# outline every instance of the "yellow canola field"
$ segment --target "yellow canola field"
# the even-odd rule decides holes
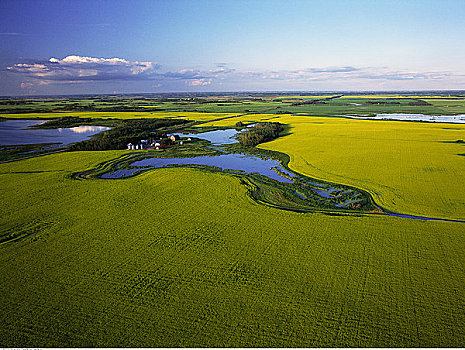
[[[120,155],[125,151],[65,152],[0,165],[0,191],[3,201],[0,218],[2,234],[20,235],[21,240],[0,243],[0,339],[3,347],[97,347],[219,348],[236,347],[302,348],[307,347],[459,347],[464,344],[465,272],[463,258],[465,247],[464,223],[433,222],[381,216],[332,216],[316,213],[302,214],[270,208],[252,201],[238,178],[228,174],[210,173],[195,169],[169,168],[156,170],[125,180],[74,180],[68,177],[72,172],[90,169]]]
[[[275,114],[234,114],[238,117],[229,118],[215,121],[199,125],[199,127],[211,126],[218,127],[224,127],[229,126],[233,127],[238,122],[242,122],[246,124],[248,123],[261,122],[271,122],[276,121],[282,116]]]
[[[318,117],[284,114],[246,114],[235,117],[236,113],[160,112],[67,112],[60,113],[10,114],[1,115],[8,118],[50,118],[62,116],[74,116],[100,118],[185,118],[191,120],[208,121],[198,126],[234,126],[239,120],[246,123],[261,121],[280,122],[290,126],[286,136],[260,146],[288,154],[291,160],[289,166],[294,170],[309,176],[354,186],[367,190],[373,195],[378,204],[392,211],[414,215],[455,219],[465,219],[465,182],[463,178],[465,171],[465,145],[453,142],[465,138],[465,125],[459,124],[356,120],[330,117]],[[221,118],[225,119],[209,122]]]
[[[465,219],[465,182],[463,178],[465,171],[465,155],[465,145],[453,142],[459,139],[465,139],[465,125],[455,124],[441,124],[382,121],[354,120],[341,118],[307,117],[301,116],[284,116],[274,120],[290,125],[289,135],[280,138],[259,147],[287,153],[290,157],[290,168],[306,175],[327,180],[355,186],[370,191],[378,204],[392,211],[414,215],[455,219]]]

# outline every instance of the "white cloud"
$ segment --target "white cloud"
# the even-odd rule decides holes
[[[281,80],[290,82],[295,81],[306,81],[310,82],[315,81],[330,81],[353,80],[377,80],[381,81],[386,80],[440,80],[449,78],[453,73],[447,72],[426,72],[404,71],[391,70],[384,67],[354,67],[342,66],[340,67],[306,68],[307,69],[293,70],[255,72],[243,72],[237,74],[243,79]]]
[[[158,64],[151,62],[130,61],[122,58],[98,58],[92,57],[71,55],[61,59],[53,57],[46,61],[39,61],[28,63],[20,63],[6,68],[8,72],[26,76],[30,78],[38,78],[43,80],[72,82],[79,81],[96,81],[119,80],[139,80],[150,79],[159,67]]]
[[[235,90],[259,89],[268,90],[283,90],[304,89],[309,90],[319,87],[330,89],[339,89],[346,86],[350,89],[377,88],[384,86],[400,88],[419,87],[423,88],[447,86],[451,88],[465,83],[465,76],[457,72],[437,71],[397,70],[386,67],[356,67],[348,66],[310,67],[291,70],[236,70],[224,64],[218,64],[210,69],[181,68],[170,72],[161,72],[159,63],[143,61],[131,61],[124,58],[105,58],[71,55],[61,59],[55,57],[45,60],[23,60],[0,71],[5,76],[10,76],[15,83],[25,91],[34,88],[52,89],[54,84],[60,84],[59,89],[65,91],[67,84],[82,85],[82,90],[90,83],[104,82],[106,87],[113,82],[122,81],[131,82],[131,87],[140,86],[148,90],[162,87],[167,90],[178,91],[193,90],[207,86],[213,90],[221,88]]]
[[[35,84],[24,82],[23,81],[20,85],[21,88],[24,89],[31,89],[34,85]]]
[[[212,83],[212,79],[208,79],[202,78],[200,79],[194,79],[187,82],[189,86],[204,86],[209,85]]]

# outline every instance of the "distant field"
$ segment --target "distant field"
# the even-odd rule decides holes
[[[115,99],[94,99],[23,101],[0,101],[0,116],[4,113],[24,113],[22,114],[60,112],[64,113],[75,112],[112,113],[139,113],[143,115],[147,113],[234,113],[238,114],[251,113],[302,113],[321,116],[347,114],[398,113],[451,114],[465,113],[465,98],[461,97],[439,96],[386,94],[382,95],[336,95],[307,96],[303,95],[272,95],[248,97],[221,97],[171,98],[131,99],[127,98]],[[443,102],[454,102],[454,107],[450,106],[445,108]]]
[[[0,321],[0,344],[7,347],[351,347],[459,347],[464,344],[465,278],[463,224],[380,217],[335,217],[318,214],[298,214],[265,207],[251,202],[238,178],[188,169],[157,170],[128,180],[72,180],[67,177],[71,172],[87,169],[124,151],[65,153],[0,165],[0,187],[3,203],[0,225],[2,234],[19,234],[22,240],[0,244]]]
[[[231,116],[236,114],[226,113],[210,113],[188,112],[111,112],[56,112],[52,113],[35,113],[13,114],[1,114],[0,116],[6,118],[23,118],[32,119],[37,118],[48,119],[68,116],[90,118],[109,118],[126,119],[149,118],[177,118],[202,121],[212,120]]]
[[[423,100],[427,102],[436,106],[447,106],[445,105],[454,106],[465,106],[465,98],[458,99],[458,98],[453,99],[443,98],[424,98]]]
[[[429,103],[435,106],[439,107],[445,112],[453,114],[461,113],[465,113],[465,98],[459,99],[455,98],[455,99],[440,98],[432,99],[426,98],[422,100],[424,100]]]
[[[252,123],[262,121],[260,122],[276,121],[283,116],[280,115],[272,114],[244,114],[246,115],[241,115],[237,117],[229,118],[221,120],[205,123],[199,126],[207,126],[224,127],[229,126],[234,127],[238,122],[247,123]]]

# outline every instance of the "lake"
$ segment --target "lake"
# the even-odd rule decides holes
[[[222,130],[217,130],[205,132],[195,133],[177,133],[169,134],[186,138],[196,138],[206,140],[212,143],[212,145],[219,145],[232,144],[238,141],[234,138],[239,132],[235,129],[226,129]]]
[[[231,171],[235,172],[240,171],[246,173],[256,173],[270,178],[280,182],[291,183],[290,177],[295,177],[295,175],[286,170],[277,160],[269,159],[263,159],[255,156],[243,154],[224,154],[215,156],[202,156],[186,158],[161,158],[157,157],[149,158],[134,162],[130,165],[140,169],[121,169],[114,172],[102,175],[102,178],[120,178],[129,176],[138,171],[150,168],[160,168],[168,166],[209,166],[221,168],[224,172]],[[287,176],[280,175],[276,170]]]
[[[58,143],[64,146],[87,139],[88,137],[105,130],[109,129],[108,127],[98,126],[81,126],[69,128],[47,129],[42,129],[28,128],[31,126],[41,124],[47,121],[46,120],[11,119],[4,121],[0,121],[0,145],[19,145],[28,144],[51,143]]]
[[[442,123],[465,123],[465,114],[453,115],[432,115],[416,114],[394,113],[387,113],[383,114],[377,114],[374,116],[359,116],[345,115],[344,117],[355,119],[378,120],[386,120],[409,121],[435,122]]]

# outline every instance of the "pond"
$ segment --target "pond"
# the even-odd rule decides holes
[[[197,133],[174,133],[169,135],[173,135],[185,138],[196,138],[206,140],[212,143],[212,145],[219,145],[232,144],[238,141],[234,138],[239,132],[235,129],[226,129],[222,130],[217,130],[205,132]]]
[[[225,173],[254,174],[258,174],[283,184],[289,184],[293,186],[293,193],[301,199],[308,200],[318,201],[322,203],[331,203],[339,208],[346,208],[350,205],[359,203],[362,199],[357,191],[339,185],[326,183],[318,183],[288,170],[281,165],[279,161],[269,158],[263,158],[246,154],[231,153],[212,156],[201,156],[185,158],[169,158],[153,157],[135,161],[130,164],[130,168],[119,169],[111,172],[102,174],[100,177],[104,179],[119,179],[126,178],[151,169],[157,169],[167,167],[179,166],[194,167],[214,167]]]
[[[87,139],[90,136],[102,131],[110,129],[108,127],[98,126],[81,126],[69,128],[47,129],[42,129],[28,128],[31,126],[42,124],[48,120],[9,119],[5,121],[0,121],[0,145],[20,145],[29,144],[52,143],[58,143],[64,146]]]
[[[108,173],[101,176],[103,178],[120,178],[129,176],[138,171],[152,168],[153,169],[169,166],[210,166],[220,168],[225,172],[236,172],[238,171],[250,174],[253,173],[259,174],[283,183],[293,183],[288,177],[295,177],[295,175],[286,170],[277,160],[269,159],[264,159],[254,156],[243,154],[223,154],[215,156],[202,156],[187,158],[160,158],[156,157],[144,159],[131,164],[132,167],[136,167],[139,169],[121,169],[114,172]],[[280,175],[285,174],[287,177]]]
[[[198,168],[203,167],[214,167],[225,173],[258,174],[283,184],[288,184],[294,188],[291,192],[301,199],[316,201],[328,204],[337,202],[339,208],[346,208],[350,205],[359,203],[362,199],[358,192],[343,186],[321,182],[317,182],[286,169],[278,160],[241,153],[223,153],[227,150],[222,146],[237,142],[234,138],[239,132],[235,129],[228,129],[224,130],[217,130],[194,134],[190,133],[176,133],[170,135],[177,135],[184,138],[193,137],[206,140],[212,143],[222,154],[211,156],[204,156],[171,158],[153,157],[135,161],[121,169],[100,175],[104,179],[122,179],[152,169],[181,166]]]
[[[394,113],[378,114],[374,116],[359,116],[345,115],[344,117],[355,119],[378,120],[386,120],[409,121],[437,122],[440,123],[465,123],[465,114],[451,115],[432,115],[416,114]]]

